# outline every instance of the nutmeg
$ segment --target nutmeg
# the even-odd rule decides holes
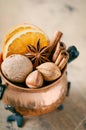
[[[1,67],[2,72],[7,79],[13,82],[20,82],[20,83],[25,81],[25,79],[29,73],[33,70],[33,66],[31,61],[26,57],[22,55],[18,54],[14,54],[8,57],[2,62]]]
[[[37,88],[42,87],[43,83],[43,77],[41,73],[37,70],[36,70],[32,72],[27,76],[26,81],[26,85],[30,88]]]
[[[46,81],[53,81],[60,77],[61,76],[61,72],[59,68],[55,63],[51,62],[46,62],[36,67],[37,70],[41,72],[43,76]]]

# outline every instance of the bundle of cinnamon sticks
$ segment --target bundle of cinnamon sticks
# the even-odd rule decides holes
[[[65,67],[68,61],[69,57],[69,55],[66,49],[66,45],[61,41],[60,41],[63,34],[62,32],[56,32],[54,35],[53,39],[51,41],[49,47],[48,45],[49,51],[50,54],[53,50],[52,59],[52,60],[60,69],[61,70]]]

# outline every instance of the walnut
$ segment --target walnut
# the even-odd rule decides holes
[[[13,82],[24,82],[25,80],[25,79],[30,72],[32,72],[33,68],[33,66],[30,60],[26,57],[22,55],[18,54],[14,54],[12,55],[7,58],[2,62],[1,67],[2,72],[7,79]]]

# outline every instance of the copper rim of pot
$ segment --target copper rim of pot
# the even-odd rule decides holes
[[[32,89],[33,88],[28,89],[30,88],[24,88],[22,85],[22,87],[15,84],[8,80],[3,74],[1,70],[0,68],[0,74],[2,81],[5,81],[1,84],[4,84],[8,87],[17,91],[20,90],[18,91],[32,92],[32,93],[35,92],[47,91],[47,88],[49,90],[50,89],[60,82],[62,79],[62,78],[66,71],[67,65],[66,65],[62,71],[62,73],[60,77],[56,80],[51,83],[52,84],[46,85],[43,87]]]

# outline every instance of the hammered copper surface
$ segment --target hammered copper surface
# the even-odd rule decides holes
[[[4,77],[2,73],[1,72],[1,76],[3,84],[7,84],[5,85],[7,86],[3,97],[3,101],[5,104],[14,106],[16,110],[17,111],[23,115],[27,116],[32,115],[41,115],[52,111],[58,107],[63,101],[65,97],[67,89],[67,80],[66,73],[64,70],[64,72],[60,78],[58,80],[47,86],[45,86],[42,88],[36,89],[32,89],[20,87],[15,85],[10,82]]]

